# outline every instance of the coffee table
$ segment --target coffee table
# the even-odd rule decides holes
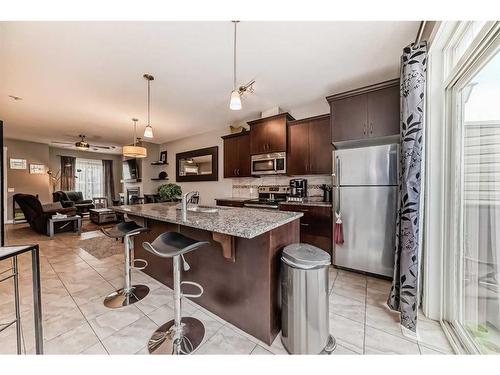
[[[47,223],[47,231],[49,236],[51,240],[54,238],[54,223],[60,222],[73,223],[73,230],[79,234],[81,234],[81,228],[82,220],[81,216],[77,215],[73,216],[65,217],[64,218],[50,217]]]
[[[113,209],[103,208],[98,208],[94,209],[90,209],[90,220],[94,223],[99,225],[107,223],[116,222],[117,220],[117,216],[114,210]]]

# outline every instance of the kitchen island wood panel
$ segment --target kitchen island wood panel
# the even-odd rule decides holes
[[[152,219],[143,218],[129,214],[129,218],[150,228],[150,232],[135,236],[135,257],[145,259],[149,264],[144,272],[171,288],[173,287],[172,270],[172,260],[156,257],[142,248],[142,241],[152,242],[159,234],[169,231],[176,231],[195,239],[210,243],[194,252],[187,253],[185,257],[191,268],[188,272],[182,271],[182,280],[198,282],[204,287],[204,294],[193,301],[246,332],[268,344],[271,345],[280,330],[279,276],[281,251],[288,244],[299,242],[300,238],[299,218],[251,239],[238,237],[234,237],[235,257],[233,262],[223,257],[221,244],[213,240],[213,232]],[[189,293],[190,289],[186,287],[183,291]]]

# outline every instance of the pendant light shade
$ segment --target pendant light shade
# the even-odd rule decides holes
[[[133,158],[143,158],[147,157],[147,149],[143,147],[137,146],[124,146],[123,149],[123,156]]]
[[[242,108],[241,97],[239,92],[236,86],[236,47],[237,29],[237,25],[239,21],[232,21],[234,25],[234,32],[233,55],[233,90],[231,93],[230,102],[230,106],[229,106],[231,110],[241,110]]]
[[[144,132],[144,137],[147,138],[153,138],[153,129],[150,123],[150,110],[151,100],[150,85],[154,78],[155,77],[150,74],[144,74],[143,76],[147,81],[147,104],[148,120],[147,125]]]
[[[233,90],[231,94],[230,103],[230,109],[233,110],[241,110],[242,108],[241,97],[238,91],[237,90]]]
[[[146,126],[144,133],[144,137],[147,138],[153,138],[153,129],[150,125]]]
[[[137,123],[138,119],[134,118],[132,120],[134,123],[134,138],[133,145],[129,145],[123,146],[123,155],[124,157],[135,158],[143,158],[147,157],[147,149],[143,147],[139,146],[136,145],[137,138],[136,135],[136,131]]]

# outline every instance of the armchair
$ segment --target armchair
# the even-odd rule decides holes
[[[13,197],[14,201],[18,204],[31,228],[39,233],[47,235],[47,223],[49,218],[53,215],[57,213],[65,214],[69,216],[74,216],[77,211],[76,207],[63,207],[61,203],[59,202],[42,205],[38,198],[29,194],[15,194]],[[55,223],[55,231],[71,230],[73,228],[63,223]]]

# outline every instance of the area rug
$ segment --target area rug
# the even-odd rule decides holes
[[[83,250],[98,259],[106,258],[114,255],[123,253],[123,245],[121,241],[102,236],[99,236],[86,239],[80,240],[78,246]]]

